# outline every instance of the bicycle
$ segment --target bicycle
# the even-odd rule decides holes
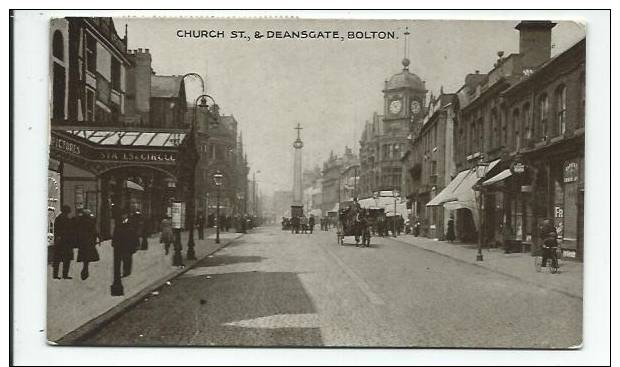
[[[550,249],[549,255],[547,259],[547,267],[552,274],[559,273],[560,264],[560,260],[562,256],[562,251],[561,247],[557,246],[552,246],[542,245],[534,255],[534,260],[535,270],[538,272],[542,272],[542,265],[543,253],[546,249]]]

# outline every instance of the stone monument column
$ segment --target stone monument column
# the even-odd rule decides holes
[[[302,129],[299,123],[298,123],[296,128],[297,132],[297,139],[294,141],[293,146],[295,150],[294,153],[293,191],[292,189],[293,197],[293,201],[291,205],[291,216],[298,216],[303,214],[303,197],[302,174],[302,153],[303,143],[300,137],[300,132]]]

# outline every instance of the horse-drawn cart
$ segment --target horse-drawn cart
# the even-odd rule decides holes
[[[383,214],[384,209],[359,208],[351,207],[344,209],[340,209],[338,214],[337,235],[337,241],[339,245],[345,245],[344,238],[350,236],[354,237],[356,246],[370,247],[371,237],[371,228],[378,217]]]

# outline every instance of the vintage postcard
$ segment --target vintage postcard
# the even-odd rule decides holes
[[[49,112],[47,338],[52,344],[100,346],[408,347],[578,349],[582,342],[584,231],[584,141],[586,124],[586,23],[536,17],[527,20],[473,20],[242,18],[55,17],[49,22]]]

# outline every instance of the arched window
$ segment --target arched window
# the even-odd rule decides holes
[[[54,57],[61,61],[65,60],[64,59],[64,46],[63,37],[62,33],[58,30],[56,30],[53,35],[52,48],[52,53]]]
[[[513,124],[513,135],[514,139],[513,142],[513,146],[514,150],[518,151],[519,150],[521,145],[520,132],[519,123],[520,125],[520,120],[519,109],[515,109],[513,112],[513,116],[512,120]]]
[[[543,94],[539,99],[539,121],[541,136],[545,141],[549,134],[548,118],[549,112],[549,99],[547,95]]]
[[[566,129],[566,88],[563,84],[556,89],[555,95],[556,117],[557,135],[561,135],[565,133]]]

